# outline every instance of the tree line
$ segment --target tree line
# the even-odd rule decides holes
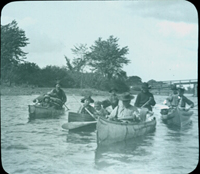
[[[54,86],[56,81],[60,81],[63,87],[68,88],[93,88],[101,90],[109,90],[112,86],[117,86],[121,92],[129,90],[130,86],[134,84],[140,84],[142,81],[140,77],[136,76],[127,77],[126,72],[122,70],[123,66],[131,62],[126,56],[129,50],[127,46],[121,48],[118,44],[118,38],[111,36],[106,40],[99,38],[95,41],[93,45],[89,47],[85,44],[80,44],[75,46],[71,50],[74,56],[73,58],[64,57],[66,64],[61,67],[51,65],[41,68],[35,63],[26,61],[26,57],[28,53],[25,52],[21,49],[29,44],[29,39],[25,36],[25,31],[19,28],[17,23],[14,19],[12,22],[6,25],[1,25],[1,83],[12,85],[22,85],[24,84],[32,86],[45,87],[50,87]]]
[[[12,22],[6,25],[1,25],[1,84],[16,85],[24,85],[39,87],[51,87],[55,85],[56,81],[60,81],[64,88],[94,88],[100,90],[108,90],[112,87],[117,87],[120,93],[131,89],[139,92],[142,79],[137,76],[127,76],[126,72],[122,70],[124,65],[128,65],[131,61],[126,56],[130,50],[127,46],[121,48],[118,43],[119,39],[113,36],[109,36],[109,38],[105,40],[99,38],[89,47],[85,44],[80,44],[71,49],[74,57],[70,59],[67,55],[62,58],[66,60],[66,64],[61,67],[51,65],[41,68],[35,63],[26,61],[28,53],[21,50],[29,44],[29,39],[25,36],[25,31],[19,28],[17,23],[14,19]]]

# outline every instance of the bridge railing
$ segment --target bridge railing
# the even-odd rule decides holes
[[[172,84],[176,84],[176,85],[180,84],[184,85],[185,84],[197,84],[198,82],[198,80],[196,79],[188,79],[186,80],[174,80],[162,81],[156,82],[151,84],[153,90],[154,89],[169,88],[170,88]]]
[[[196,79],[187,79],[185,80],[174,80],[162,81],[163,83],[176,84],[194,84],[198,83],[198,80]]]

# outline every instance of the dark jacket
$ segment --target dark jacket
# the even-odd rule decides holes
[[[112,107],[113,110],[117,105],[118,107],[119,100],[117,95],[110,95],[109,98],[103,101],[102,102],[103,108],[105,108],[109,106],[113,106]]]
[[[182,99],[180,101],[180,107],[181,107],[185,108],[186,104],[191,105],[193,105],[192,108],[193,106],[194,108],[194,103],[186,97],[184,96],[182,96]]]
[[[151,97],[152,99],[150,103],[144,106],[144,108],[148,108],[151,112],[152,111],[152,107],[150,106],[154,106],[156,103],[154,99],[154,97],[152,93],[148,92],[146,93],[140,92],[137,96],[134,106],[139,107],[139,108],[143,106],[149,99]]]
[[[53,89],[50,93],[49,95],[52,97],[55,97],[61,100],[63,104],[67,101],[67,98],[64,91],[61,89],[58,91],[55,89]]]

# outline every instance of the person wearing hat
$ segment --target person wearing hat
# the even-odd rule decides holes
[[[103,108],[101,104],[103,104],[99,101],[95,101],[94,103],[94,107],[95,111],[94,115],[98,117],[98,116],[102,117],[106,117],[104,116],[109,115],[109,112],[105,109]]]
[[[166,98],[166,105],[170,107],[170,108],[174,108],[177,107],[180,99],[178,92],[178,90],[175,84],[174,83],[171,87],[171,89],[172,93]]]
[[[148,83],[144,82],[143,84],[142,82],[141,91],[137,96],[134,106],[138,107],[139,108],[144,108],[142,107],[149,109],[147,110],[152,111],[152,106],[155,106],[156,102],[155,102],[153,94],[149,92],[149,88],[150,90],[151,88]]]
[[[53,106],[51,105],[50,96],[48,95],[44,95],[43,102],[42,100],[41,106],[46,107],[47,108]]]
[[[50,97],[55,103],[57,105],[60,107],[62,107],[65,103],[67,100],[67,98],[65,92],[64,92],[62,88],[61,90],[61,84],[58,82],[57,81],[55,88],[49,92],[47,93]]]
[[[111,106],[113,110],[117,105],[118,107],[119,100],[117,94],[116,94],[118,90],[117,89],[113,87],[113,88],[110,89],[109,94],[110,94],[109,98],[103,101],[102,102],[103,108],[105,108]]]
[[[131,118],[134,122],[136,119],[136,117],[135,113],[139,113],[138,109],[134,106],[130,104],[131,100],[134,99],[134,96],[130,95],[130,93],[125,93],[120,96],[119,95],[119,100],[123,101],[122,102],[122,105],[119,105],[116,107],[115,108],[108,117],[111,120]]]
[[[194,103],[186,97],[184,96],[184,92],[185,90],[183,86],[179,86],[178,89],[178,93],[180,98],[179,105],[180,108],[187,111],[188,109],[189,111],[189,109],[194,107]],[[190,107],[187,109],[186,110],[186,105],[187,103]]]
[[[90,114],[94,114],[95,110],[90,104],[95,102],[94,101],[91,97],[92,96],[85,96],[85,97],[81,99],[81,103],[83,103],[83,105],[79,108],[78,113],[88,114],[92,113]],[[88,113],[89,110],[90,113]]]

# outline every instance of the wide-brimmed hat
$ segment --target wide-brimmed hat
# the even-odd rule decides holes
[[[130,93],[125,93],[119,96],[119,100],[126,101],[134,99],[134,96],[130,95]]]
[[[151,86],[146,82],[142,83],[142,84],[141,88],[144,89],[151,89]]]
[[[85,96],[85,97],[81,99],[81,103],[84,103],[85,100],[87,100],[91,103],[94,103],[94,100],[90,97],[92,96]]]
[[[178,90],[184,91],[185,89],[181,84],[178,88]]]
[[[175,84],[174,83],[171,87],[171,90],[178,90]]]
[[[109,90],[109,94],[110,93],[113,91],[117,92],[118,90],[114,87],[113,87]]]

